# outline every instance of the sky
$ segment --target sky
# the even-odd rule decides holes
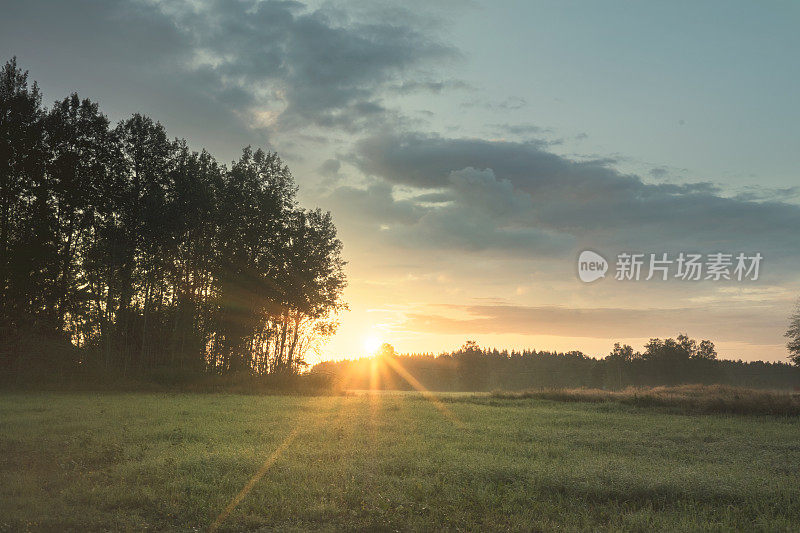
[[[715,341],[721,358],[786,360],[784,332],[800,290],[799,84],[800,4],[793,2],[470,1],[336,2],[85,0],[13,0],[4,2],[0,38],[3,61],[15,55],[51,103],[74,91],[97,102],[113,122],[140,111],[162,122],[171,136],[186,138],[194,149],[208,148],[220,161],[230,162],[249,144],[277,151],[294,172],[303,205],[331,210],[343,243],[349,281],[339,331],[311,361],[362,356],[374,342],[389,342],[400,352],[442,352],[472,339],[487,347],[582,351],[602,357],[619,341],[641,348],[648,338],[686,335]],[[672,262],[667,280],[647,278],[650,253],[675,261],[680,253],[762,255],[758,278],[730,279],[681,280]],[[592,249],[609,262],[606,276],[590,283],[578,279],[578,255]],[[645,253],[642,279],[615,280],[620,253]]]

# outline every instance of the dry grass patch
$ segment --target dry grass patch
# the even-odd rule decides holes
[[[522,399],[529,398],[568,402],[613,402],[641,407],[665,407],[693,413],[749,414],[795,416],[800,415],[800,393],[784,391],[763,390],[719,385],[680,385],[682,386],[645,388],[629,388],[619,391],[611,391],[596,389],[557,389],[529,390],[517,392],[493,392],[492,397],[502,399]]]

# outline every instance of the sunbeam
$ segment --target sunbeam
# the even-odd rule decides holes
[[[286,449],[290,446],[297,436],[300,428],[298,424],[289,434],[280,445],[265,461],[259,469],[232,500],[228,505],[209,527],[209,532],[215,532],[223,522],[237,506],[243,500],[256,484],[266,473]]]
[[[416,390],[422,394],[428,400],[457,427],[461,428],[465,426],[446,405],[439,399],[437,395],[426,388],[395,359],[392,357],[386,357],[381,359],[383,360],[412,386]]]

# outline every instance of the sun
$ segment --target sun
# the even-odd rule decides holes
[[[369,335],[363,339],[363,347],[365,351],[368,355],[373,355],[377,352],[381,345],[382,341],[378,336],[374,335]]]

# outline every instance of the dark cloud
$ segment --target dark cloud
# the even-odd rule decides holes
[[[319,170],[320,174],[325,177],[335,177],[338,173],[341,167],[340,161],[336,159],[328,159],[320,165]]]
[[[657,168],[652,168],[649,172],[650,176],[654,177],[655,178],[663,178],[667,176],[668,174],[668,170],[664,167],[655,167]]]
[[[480,252],[501,252],[505,255],[528,255],[535,252],[550,255],[567,251],[575,242],[570,235],[560,235],[543,228],[537,227],[532,217],[530,195],[515,189],[508,180],[498,180],[491,170],[465,168],[451,173],[447,178],[446,192],[430,192],[403,199],[396,199],[393,185],[383,180],[374,183],[366,189],[339,186],[326,200],[336,213],[347,213],[345,223],[360,224],[361,237],[377,238],[386,243],[403,248],[429,249]]]
[[[400,16],[401,8],[391,8],[396,17],[380,19],[375,11],[356,20],[330,6],[312,10],[297,2],[242,0],[175,1],[161,2],[94,0],[67,2],[34,0],[4,4],[0,39],[8,53],[16,53],[15,46],[26,50],[60,48],[70,51],[60,55],[70,68],[77,64],[100,71],[107,82],[116,71],[135,71],[136,75],[122,74],[141,83],[161,78],[165,88],[180,86],[187,95],[199,93],[208,101],[236,113],[240,120],[255,128],[296,128],[313,125],[353,130],[393,118],[382,102],[383,94],[399,87],[404,92],[439,90],[460,85],[454,80],[440,82],[416,81],[417,70],[458,56],[456,50],[433,39],[429,33],[413,25],[416,16]]]
[[[469,335],[492,334],[551,335],[569,337],[613,338],[639,338],[676,336],[680,331],[694,336],[696,332],[720,342],[740,342],[758,344],[780,343],[785,310],[777,308],[749,307],[654,309],[539,307],[507,305],[475,305],[471,306],[440,306],[467,314],[468,318],[450,318],[440,314],[410,313],[401,327],[409,330],[428,333]]]
[[[716,186],[707,182],[682,184],[647,184],[637,176],[620,173],[603,160],[575,161],[548,151],[544,142],[498,142],[479,139],[455,139],[417,133],[375,135],[358,143],[350,160],[367,174],[380,177],[394,184],[423,189],[442,189],[461,194],[459,207],[466,210],[465,217],[481,211],[493,220],[505,221],[508,211],[515,211],[517,227],[547,232],[564,240],[572,239],[581,245],[610,250],[673,251],[762,251],[771,259],[796,259],[800,253],[800,206],[774,201],[752,201],[722,196]],[[507,198],[516,197],[514,205],[505,205],[482,189],[486,181],[470,182],[468,187],[452,178],[465,169],[478,169],[492,175],[496,192],[501,189]],[[539,250],[531,249],[530,254],[539,254]]]
[[[121,76],[128,79],[155,65],[176,66],[192,53],[192,44],[169,16],[165,16],[156,3],[118,0],[77,0],[73,2],[63,2],[43,0],[12,0],[4,3],[0,20],[0,41],[4,54],[18,55],[23,63],[30,57],[40,55],[47,58],[48,73],[70,81],[85,76],[98,80]]]
[[[202,68],[212,73],[220,87],[244,90],[242,105],[247,106],[255,102],[277,101],[282,107],[277,110],[276,124],[283,127],[302,127],[310,124],[347,129],[354,129],[380,120],[386,111],[380,100],[381,92],[397,82],[414,83],[403,78],[413,69],[426,63],[454,57],[455,51],[405,23],[383,20],[354,21],[341,11],[321,9],[307,12],[302,4],[282,2],[228,2],[216,1],[199,11],[186,6],[172,15],[187,37],[192,40],[194,53]]]
[[[421,209],[414,202],[405,200],[397,200],[393,197],[391,185],[381,181],[377,181],[364,188],[345,186],[338,187],[328,198],[329,204],[335,207],[334,211],[338,220],[345,218],[362,222],[366,220],[374,229],[378,229],[378,224],[415,224],[422,215]]]

